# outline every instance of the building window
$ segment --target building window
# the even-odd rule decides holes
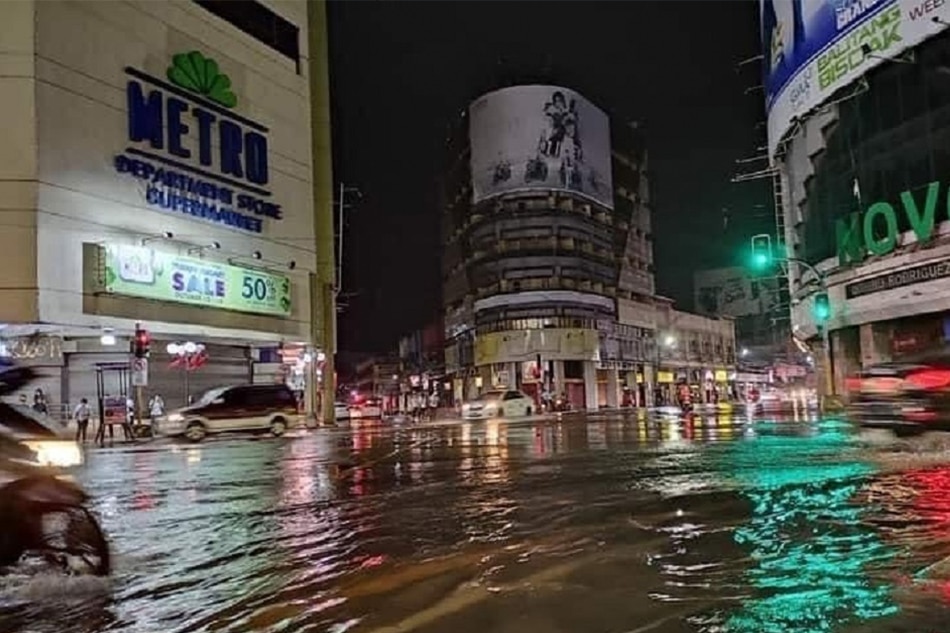
[[[299,28],[255,0],[193,0],[201,7],[293,61],[299,75],[300,63]]]

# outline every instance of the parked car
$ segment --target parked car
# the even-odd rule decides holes
[[[349,420],[351,416],[349,406],[344,402],[335,402],[335,419],[338,421],[345,421]]]
[[[462,418],[467,419],[484,419],[500,417],[530,416],[535,409],[535,403],[532,398],[517,390],[494,390],[489,391],[470,401],[463,404],[462,409]]]
[[[382,402],[376,398],[362,398],[354,401],[349,408],[350,418],[382,418]]]
[[[296,395],[284,384],[267,385],[242,385],[222,387],[207,391],[192,405],[168,413],[157,421],[157,434],[174,437],[182,436],[191,441],[199,442],[209,434],[236,432],[269,432],[276,437],[282,435],[289,428],[300,423],[300,417]]]
[[[899,436],[915,435],[930,430],[950,431],[950,355],[941,354],[912,361],[886,363],[874,366],[854,376],[847,381],[849,396],[848,414],[851,419],[864,427],[889,429]]]

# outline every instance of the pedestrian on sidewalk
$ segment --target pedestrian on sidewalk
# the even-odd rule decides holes
[[[148,405],[149,413],[153,427],[154,428],[158,418],[164,415],[165,405],[163,398],[159,393],[155,393],[151,398]]]
[[[437,392],[433,391],[429,396],[428,406],[429,408],[429,418],[431,422],[435,420],[437,411],[439,406],[440,400],[439,396]]]
[[[74,410],[73,417],[77,424],[76,441],[85,445],[89,422],[91,415],[91,409],[86,398],[82,398],[79,404]]]
[[[34,393],[33,410],[44,415],[48,414],[48,405],[46,397],[41,388],[37,388]]]

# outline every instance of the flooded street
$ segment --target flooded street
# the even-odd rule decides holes
[[[295,438],[209,441],[198,446],[155,444],[91,451],[79,477],[92,494],[116,553],[117,576],[108,590],[70,581],[28,591],[7,586],[0,613],[0,631],[69,632],[313,631],[502,633],[532,631],[556,633],[711,632],[940,631],[950,614],[950,456],[900,453],[893,446],[860,442],[848,425],[837,421],[783,422],[712,419],[690,423],[630,418],[559,421],[495,421],[413,428],[357,424]]]

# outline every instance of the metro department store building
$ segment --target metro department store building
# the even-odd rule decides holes
[[[95,366],[104,362],[128,362],[128,341],[138,321],[152,333],[148,394],[159,390],[171,407],[184,399],[185,372],[166,351],[168,343],[192,342],[205,347],[204,365],[187,375],[191,395],[220,384],[274,379],[278,348],[311,346],[311,276],[315,269],[311,162],[306,3],[302,1],[243,3],[239,7],[189,0],[100,2],[28,1],[4,3],[0,25],[0,112],[4,126],[0,155],[0,248],[4,264],[0,270],[0,334],[6,354],[41,368],[46,376],[41,385],[54,405],[96,396]]]
[[[945,29],[950,20],[950,4],[889,1],[876,3],[865,15],[852,14],[841,40],[820,54],[849,62],[844,67],[816,61],[791,80],[784,105],[770,109],[770,145],[781,186],[785,236],[790,254],[816,265],[826,276],[832,311],[829,327],[836,391],[843,394],[845,378],[862,368],[945,346],[950,340],[950,131],[950,40]],[[811,276],[793,265],[790,286],[793,298],[792,321],[797,335],[819,350],[822,342],[812,312],[816,284]],[[829,70],[842,71],[837,79],[847,79],[822,92],[822,83],[830,80]],[[780,50],[766,38],[766,53]]]

